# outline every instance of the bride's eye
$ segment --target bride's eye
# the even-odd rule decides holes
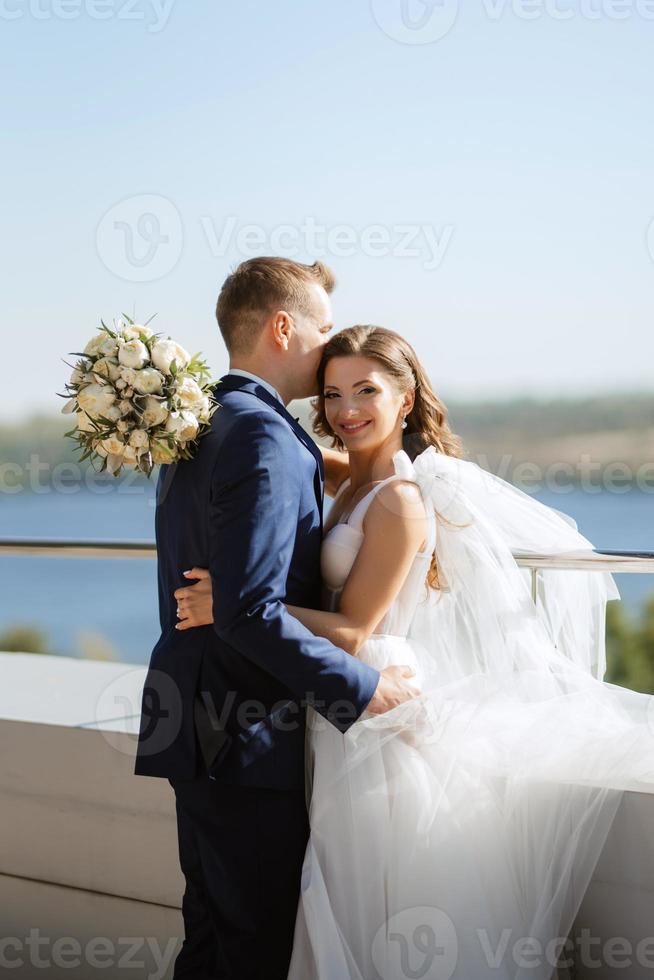
[[[334,397],[338,397],[337,393],[333,392],[326,392],[324,396],[325,400],[330,399]]]
[[[372,387],[367,387],[363,389],[361,389],[360,393],[375,393],[376,389]]]

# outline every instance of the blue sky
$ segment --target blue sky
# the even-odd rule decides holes
[[[654,284],[654,195],[654,2],[639,0],[460,0],[358,0],[332,0],[328,3],[184,0],[0,0],[2,87],[6,97],[0,162],[6,199],[2,247],[4,372],[0,420],[59,409],[54,394],[66,376],[60,357],[83,344],[98,322],[124,310],[142,319],[157,311],[159,328],[207,356],[217,377],[228,364],[212,316],[219,285],[233,264],[254,253],[276,251],[306,261],[319,257],[334,267],[340,283],[334,301],[337,326],[373,321],[404,332],[422,357],[436,387],[446,398],[496,398],[525,393],[548,396],[651,388]]]

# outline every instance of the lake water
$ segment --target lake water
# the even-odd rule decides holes
[[[130,663],[146,663],[158,635],[155,562],[150,560],[112,561],[17,558],[0,558],[0,634],[14,625],[36,626],[45,634],[52,651],[74,656],[107,654]],[[0,494],[0,536],[79,538],[153,539],[154,535],[154,489],[152,485],[125,487],[119,484],[100,494],[83,489],[71,494],[24,492],[16,495]],[[598,548],[654,551],[654,494],[632,489],[625,493],[589,493],[578,490],[564,494],[544,491],[536,495],[540,500],[573,516],[582,531]],[[645,575],[624,575],[617,578],[625,602],[635,610],[646,596],[654,592],[654,576]]]

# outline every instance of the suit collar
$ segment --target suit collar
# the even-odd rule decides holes
[[[244,377],[259,384],[276,397],[278,401],[282,402],[281,396],[274,386],[261,377],[242,369],[230,368],[227,374],[228,376],[235,375]]]
[[[317,462],[316,485],[316,495],[320,506],[321,520],[322,518],[324,475],[324,465],[322,455],[319,448],[313,440],[294,417],[289,413],[284,404],[260,384],[241,375],[225,374],[214,389],[214,395],[219,402],[221,391],[230,391],[237,390],[247,392],[263,401],[272,408],[283,418],[287,421],[297,437],[313,455]]]

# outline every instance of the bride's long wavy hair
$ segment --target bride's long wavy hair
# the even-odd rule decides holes
[[[428,377],[411,345],[397,333],[387,328],[371,325],[356,325],[334,335],[325,345],[318,371],[319,396],[312,401],[314,433],[332,439],[332,447],[344,448],[343,442],[333,431],[328,423],[325,410],[324,383],[327,364],[335,357],[360,356],[376,360],[384,372],[390,376],[399,393],[415,392],[413,408],[406,417],[407,427],[403,431],[403,448],[412,461],[430,445],[445,455],[461,458],[463,453],[461,440],[450,428],[447,409],[432,387]],[[427,578],[428,586],[438,591],[442,587],[435,555],[433,555]]]

